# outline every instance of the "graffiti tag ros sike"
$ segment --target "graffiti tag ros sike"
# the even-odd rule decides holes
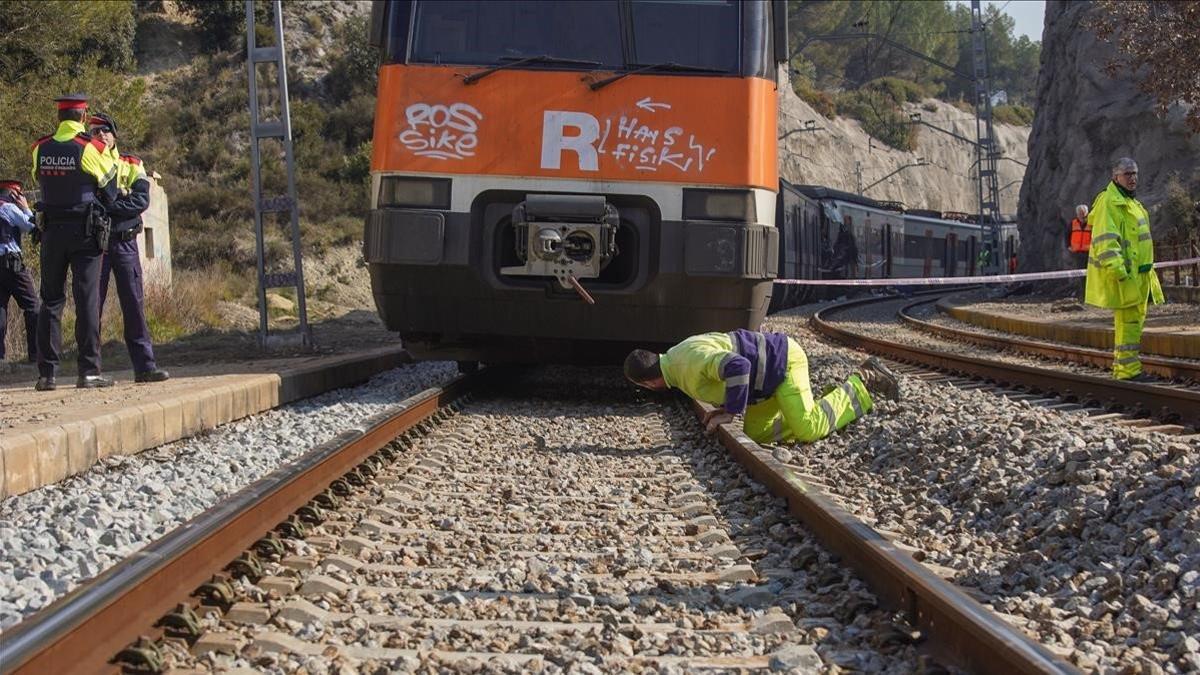
[[[473,156],[478,143],[478,122],[484,118],[482,114],[470,104],[460,102],[447,105],[439,104],[416,103],[407,107],[405,112],[407,128],[399,134],[399,141],[416,155],[443,160],[453,159],[458,160]]]

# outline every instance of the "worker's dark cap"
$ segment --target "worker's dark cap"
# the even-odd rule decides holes
[[[17,180],[0,180],[0,190],[11,190],[18,193],[23,192],[23,185],[21,181]]]
[[[88,122],[89,126],[111,132],[115,135],[117,132],[117,125],[110,115],[103,113],[96,113],[89,118]]]
[[[85,94],[77,93],[63,95],[55,99],[58,110],[86,109],[88,104],[88,98]]]

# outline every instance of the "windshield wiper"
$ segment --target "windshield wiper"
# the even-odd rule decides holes
[[[634,68],[594,82],[589,85],[591,90],[596,91],[608,85],[629,75],[655,70],[659,70],[675,72],[726,73],[724,70],[706,67],[689,65],[672,62],[664,62],[655,64],[630,64]]]
[[[464,84],[470,85],[491,74],[500,70],[512,68],[532,63],[543,63],[573,65],[600,66],[600,62],[596,61],[555,57],[548,55],[537,55],[526,57],[502,57],[498,59],[505,62],[465,76],[463,80]]]

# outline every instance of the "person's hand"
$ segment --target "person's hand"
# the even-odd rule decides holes
[[[705,420],[705,433],[709,435],[713,434],[720,425],[729,423],[733,421],[734,415],[719,409]]]
[[[17,193],[15,197],[15,204],[25,212],[28,213],[30,210],[26,197],[23,193]]]

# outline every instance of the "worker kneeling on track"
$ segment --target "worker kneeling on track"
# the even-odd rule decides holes
[[[872,393],[899,400],[899,385],[897,377],[875,357],[867,359],[845,383],[831,388],[815,402],[809,382],[807,357],[799,344],[785,334],[737,330],[729,333],[707,333],[687,338],[661,355],[639,349],[629,353],[624,365],[625,376],[634,384],[652,390],[679,389],[696,400],[720,406],[705,418],[706,431],[712,432],[718,425],[732,421],[734,415],[744,414],[744,432],[757,443],[811,442],[822,439],[872,410]]]

